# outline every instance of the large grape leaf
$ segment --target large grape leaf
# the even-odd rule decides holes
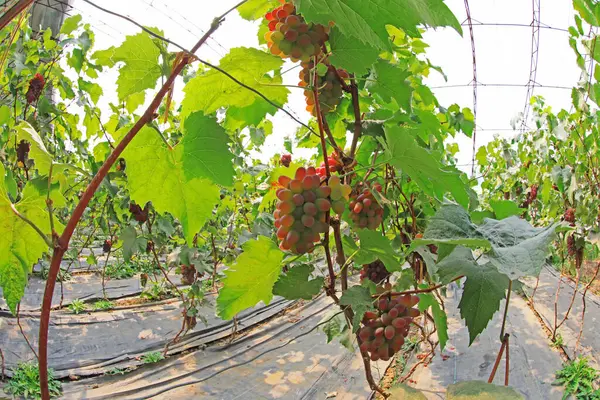
[[[182,103],[182,113],[184,117],[196,111],[202,111],[206,114],[210,114],[223,107],[230,107],[243,108],[253,106],[255,102],[262,102],[266,101],[253,92],[241,86],[219,71],[209,69],[200,73],[188,82],[184,88],[185,96]],[[289,91],[286,87],[281,86],[282,79],[278,72],[283,64],[282,59],[257,49],[240,47],[233,49],[224,57],[220,61],[219,67],[230,74],[241,82],[259,91],[272,101],[281,106],[286,102]],[[274,114],[277,110],[274,106],[263,108],[261,104],[263,118],[267,113]],[[274,77],[269,76],[274,71]]]
[[[438,273],[444,283],[464,274],[466,278],[459,307],[461,316],[465,321],[469,331],[470,345],[475,339],[485,328],[499,308],[501,300],[505,298],[509,282],[507,276],[501,273],[490,263],[479,265],[474,262],[470,250],[462,247],[457,247],[454,252],[438,264]]]
[[[412,242],[413,249],[426,244],[462,245],[472,247],[482,247],[489,248],[491,245],[487,239],[477,231],[477,226],[471,222],[468,212],[461,206],[454,204],[443,204],[436,213],[429,220],[422,239],[417,239]]]
[[[217,313],[221,319],[228,320],[232,318],[238,313],[262,301],[267,305],[273,297],[273,287],[278,278],[281,271],[284,254],[273,241],[266,237],[260,236],[255,240],[248,240],[242,247],[244,252],[239,256],[234,264],[224,271],[225,277],[222,281],[223,285],[217,299]]]
[[[131,199],[139,204],[144,204],[150,200],[158,213],[169,212],[181,222],[186,240],[191,245],[194,236],[212,214],[212,209],[219,202],[220,189],[210,180],[193,168],[188,172],[184,166],[197,161],[192,153],[187,153],[185,143],[179,145],[172,149],[167,148],[155,130],[145,125],[132,141],[123,154],[127,162],[127,168],[128,186]]]
[[[378,95],[386,102],[391,102],[393,98],[404,110],[409,111],[411,107],[412,89],[410,85],[406,80],[411,74],[409,71],[401,69],[396,65],[390,63],[384,60],[380,60],[374,65],[368,80],[365,86],[370,92]]]
[[[205,177],[220,185],[229,186],[233,186],[233,177],[235,173],[231,160],[233,156],[228,148],[228,144],[229,138],[222,127],[219,125],[213,117],[206,116],[200,112],[196,112],[187,117],[184,123],[185,134],[183,138],[182,143],[184,149],[183,160],[183,166],[186,176],[191,178],[200,177]]]
[[[556,224],[543,228],[532,227],[528,222],[517,217],[513,216],[499,221],[487,218],[482,225],[478,227],[478,231],[492,243],[491,253],[487,254],[489,260],[501,273],[505,274],[512,280],[525,276],[537,276],[545,262],[549,250],[549,246],[555,235]]]
[[[279,278],[273,287],[273,294],[276,295],[281,296],[289,300],[304,299],[309,300],[319,293],[323,286],[324,278],[318,277],[310,280],[310,275],[314,269],[313,265],[303,264],[292,268],[286,274],[279,277]]]
[[[373,300],[370,291],[367,287],[356,285],[344,291],[340,299],[340,305],[345,306],[351,306],[354,313],[353,324],[353,332],[357,331],[363,318],[365,312],[372,310],[374,310]]]
[[[330,60],[332,64],[349,72],[358,75],[363,75],[367,73],[369,68],[377,59],[379,54],[379,50],[353,38],[343,34],[334,26],[329,33],[329,41],[331,48],[331,53]]]
[[[47,244],[33,228],[21,219],[12,211],[11,203],[4,181],[5,171],[4,166],[0,164],[0,219],[0,274],[0,286],[3,290],[4,297],[11,311],[15,314],[17,305],[24,293],[29,274],[34,264],[48,248]],[[24,188],[23,199],[14,206],[18,212],[24,215],[44,232],[50,233],[48,214],[46,210],[46,193],[36,188],[30,188],[30,183]]]
[[[418,309],[422,312],[430,308],[431,306],[431,312],[433,316],[434,322],[437,329],[437,334],[440,345],[440,349],[443,351],[448,340],[448,335],[447,316],[444,310],[440,306],[440,305],[434,296],[430,293],[423,293],[419,294],[419,298]]]
[[[453,167],[441,165],[437,159],[417,143],[415,129],[389,125],[385,127],[386,143],[386,155],[388,162],[409,175],[412,179],[425,193],[442,201],[445,194],[449,192],[459,204],[468,207],[469,203],[469,196],[466,186],[461,180],[459,171]]]
[[[449,400],[521,400],[525,398],[512,388],[505,386],[499,386],[481,381],[476,380],[472,381],[466,381],[460,382],[447,386],[446,399]]]
[[[308,21],[320,23],[327,26],[333,20],[337,28],[344,34],[381,49],[389,48],[388,32],[385,25],[391,25],[402,29],[411,36],[420,37],[420,33],[417,27],[423,25],[433,27],[450,26],[462,34],[462,30],[459,22],[442,0],[374,0],[370,1],[358,0],[296,0],[295,3],[299,11]]]
[[[159,62],[160,50],[153,41],[151,36],[145,32],[137,33],[139,34],[127,36],[124,42],[118,47],[112,47],[108,49],[95,52],[92,57],[98,65],[113,66],[118,62],[124,63],[119,70],[119,75],[117,79],[117,93],[120,100],[124,100],[130,95],[155,87],[158,79],[161,75],[162,71]]]

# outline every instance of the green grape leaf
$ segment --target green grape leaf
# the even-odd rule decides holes
[[[511,216],[517,216],[522,214],[526,210],[521,208],[514,202],[510,200],[491,200],[490,205],[495,214],[496,218],[500,220],[504,219]]]
[[[0,287],[2,287],[4,297],[12,313],[16,313],[16,307],[23,295],[28,279],[28,275],[31,271],[34,264],[48,249],[47,244],[33,228],[21,219],[13,212],[12,207],[4,181],[5,171],[4,167],[0,162],[0,176],[4,178],[0,180],[0,235],[1,239],[0,244]],[[44,232],[48,234],[50,230],[48,215],[46,207],[46,193],[40,191],[36,188],[30,188],[31,183],[28,183],[23,192],[23,199],[14,206],[18,212],[24,215]]]
[[[410,111],[411,107],[412,89],[410,85],[407,81],[407,78],[412,75],[410,71],[401,69],[398,65],[394,65],[384,60],[380,60],[374,65],[368,80],[365,86],[370,92],[378,95],[386,102],[391,102],[393,98],[405,111]]]
[[[471,345],[475,339],[485,328],[494,315],[499,309],[501,300],[505,298],[506,292],[508,288],[509,280],[507,276],[497,271],[495,267],[490,263],[479,265],[469,261],[467,257],[463,262],[455,262],[441,267],[438,263],[439,273],[443,282],[451,280],[449,276],[456,277],[462,275],[466,276],[461,300],[459,304],[460,313],[468,328]],[[446,261],[453,255],[449,255],[444,261]]]
[[[330,21],[335,21],[336,25],[342,33],[368,44],[381,49],[386,49],[390,47],[386,26],[391,25],[400,28],[410,35],[416,37],[421,37],[418,26],[423,25],[433,27],[450,26],[462,35],[462,30],[459,22],[442,0],[375,0],[367,2],[360,0],[296,0],[295,3],[299,11],[308,21],[328,25]]]
[[[446,285],[459,276],[464,275],[473,268],[478,268],[470,249],[462,246],[456,246],[452,252],[446,257],[437,263],[436,266],[438,271],[438,275],[442,284]]]
[[[79,89],[88,93],[92,102],[97,103],[99,99],[103,94],[103,89],[99,84],[87,81],[79,77],[78,83]]]
[[[333,339],[337,338],[340,343],[350,351],[354,353],[353,340],[353,336],[347,324],[346,318],[344,316],[340,311],[329,311],[319,323],[321,327],[327,338],[327,343],[330,343]]]
[[[496,267],[498,271],[506,275],[512,280],[525,276],[537,276],[546,260],[550,245],[555,235],[556,224],[543,228],[532,227],[528,222],[515,216],[498,221],[487,218],[484,223],[477,230],[492,243],[491,251],[488,255],[489,262]]]
[[[329,57],[332,64],[349,72],[358,75],[364,75],[368,72],[368,68],[377,60],[379,53],[378,49],[367,45],[351,37],[345,35],[339,31],[336,27],[332,27],[329,36],[329,41],[331,48],[331,56]]]
[[[231,160],[233,156],[228,148],[228,144],[229,138],[223,129],[213,117],[205,116],[199,111],[188,116],[184,122],[184,128],[185,134],[181,143],[184,149],[183,160],[183,166],[186,175],[190,178],[198,177],[210,179],[212,182],[229,187],[233,185],[233,177],[235,173]]]
[[[217,299],[217,315],[227,321],[240,312],[262,301],[268,305],[273,297],[273,287],[277,280],[281,271],[284,254],[273,241],[266,237],[260,236],[255,240],[249,240],[243,244],[243,253],[239,256],[234,264],[224,271],[225,277],[222,281],[223,285]]]
[[[456,201],[464,207],[468,207],[470,199],[465,185],[461,180],[459,172],[454,167],[442,166],[436,158],[427,150],[419,145],[416,140],[415,129],[406,128],[398,126],[386,126],[385,130],[386,138],[386,154],[389,163],[402,170],[411,177],[422,190],[429,195],[442,201],[445,193],[451,193]]]
[[[82,16],[78,14],[72,16],[65,19],[63,23],[61,28],[60,33],[64,35],[68,35],[72,33],[75,29],[77,29],[82,19]]]
[[[443,351],[448,340],[448,335],[447,316],[445,312],[440,305],[434,296],[430,293],[424,293],[419,295],[420,300],[418,304],[418,309],[422,312],[430,308],[431,306],[431,311],[437,331],[438,338],[440,345],[440,349]]]
[[[6,105],[1,105],[0,108],[0,125],[8,124],[10,120],[11,122],[11,109]]]
[[[23,121],[15,128],[18,141],[24,140],[30,143],[29,158],[33,159],[35,163],[35,167],[41,175],[48,175],[50,167],[52,163],[52,157],[46,148],[41,138],[34,128],[28,123]]]
[[[167,148],[157,133],[152,127],[144,126],[132,141],[123,154],[127,164],[128,187],[131,199],[139,204],[145,204],[150,200],[158,213],[169,212],[181,222],[186,241],[191,244],[195,235],[212,214],[212,210],[219,200],[220,190],[211,180],[201,176],[197,176],[188,171],[184,167],[188,162],[184,145],[179,145],[172,149]]]
[[[254,106],[254,102],[264,102],[266,101],[251,91],[241,86],[222,73],[212,69],[207,69],[189,81],[184,88],[185,96],[182,102],[182,116],[185,117],[196,111],[202,111],[206,114],[210,114],[223,107],[235,107],[240,109]],[[276,104],[282,106],[287,100],[289,90],[282,85],[282,80],[279,71],[284,61],[280,58],[266,53],[258,49],[240,47],[233,49],[224,57],[220,61],[219,67],[246,85],[259,91]],[[261,106],[263,117],[268,113],[273,115],[277,110],[274,106],[265,107]],[[269,75],[272,71],[276,71],[273,77]]]
[[[353,332],[358,331],[365,312],[374,310],[373,300],[370,293],[369,289],[360,285],[356,285],[344,291],[340,299],[340,305],[347,306],[351,306],[354,313],[353,324]]]
[[[402,270],[402,264],[392,247],[391,241],[380,232],[366,229],[362,229],[358,233],[360,240],[360,245],[359,250],[354,259],[357,264],[367,264],[379,259],[384,263],[387,270],[391,272]]]
[[[125,261],[129,261],[133,255],[142,252],[146,250],[147,244],[147,240],[141,237],[138,237],[135,228],[131,226],[126,226],[122,231],[119,239],[123,241],[122,251]]]
[[[390,396],[389,399],[394,400],[427,400],[427,397],[420,391],[407,385],[403,384],[398,384],[389,389]]]
[[[478,247],[491,248],[490,242],[477,231],[477,226],[473,224],[470,220],[468,212],[461,206],[454,204],[443,204],[438,210],[435,215],[430,218],[422,239],[415,239],[411,245],[411,249],[415,249],[419,246],[430,244],[462,245],[476,248]]]
[[[311,280],[310,275],[314,269],[313,265],[303,264],[292,268],[285,274],[279,277],[279,278],[273,287],[273,294],[276,295],[281,296],[289,300],[293,300],[302,299],[309,300],[319,293],[323,286],[324,278],[320,277]]]
[[[124,62],[119,71],[119,75],[117,81],[117,91],[119,99],[123,101],[130,95],[155,87],[158,79],[161,75],[162,71],[159,62],[160,50],[153,41],[151,36],[147,32],[142,32],[135,35],[127,36],[125,40],[118,48],[114,48],[112,54],[108,53],[112,58],[112,62]],[[95,53],[93,57],[106,57],[106,53]]]
[[[265,14],[271,10],[280,6],[282,4],[277,0],[249,0],[236,8],[242,18],[247,20],[252,21],[259,19],[264,18]]]
[[[446,400],[521,400],[525,398],[511,387],[496,385],[477,380],[471,381],[463,381],[448,386],[446,392]]]
[[[598,17],[600,14],[600,8],[597,3],[595,3],[591,0],[573,0],[573,7],[577,10],[579,14],[585,21],[591,25],[596,26],[600,24]]]

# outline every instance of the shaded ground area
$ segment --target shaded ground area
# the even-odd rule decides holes
[[[464,380],[481,380],[487,382],[493,367],[500,345],[499,341],[504,303],[501,304],[501,312],[497,313],[486,330],[478,337],[470,347],[468,332],[458,310],[459,294],[458,290],[448,290],[445,301],[448,318],[449,340],[443,358],[438,354],[428,366],[419,366],[411,379],[417,382],[411,385],[423,391],[429,399],[445,399],[445,388],[449,385]],[[525,301],[517,296],[512,296],[507,319],[506,331],[510,334],[510,385],[517,390],[527,399],[535,400],[562,399],[562,388],[553,386],[555,371],[562,367],[561,354],[549,347],[549,342],[536,317]],[[504,356],[495,377],[495,383],[504,384],[505,362]]]
[[[587,357],[595,368],[600,368],[600,339],[597,334],[600,330],[600,297],[588,291],[586,297],[586,309],[582,335],[578,350],[576,347],[581,326],[583,306],[581,291],[584,285],[580,285],[580,289],[575,298],[572,309],[568,318],[557,331],[562,338],[562,346],[568,355],[573,358],[577,355],[583,355]],[[547,327],[553,330],[555,318],[554,309],[557,288],[561,280],[561,289],[559,293],[557,307],[557,319],[559,324],[569,307],[575,288],[574,282],[567,278],[560,279],[560,274],[551,268],[544,268],[541,273],[539,283],[533,301],[534,308],[539,313]],[[526,292],[531,295],[535,286],[535,279],[528,279],[527,283]]]
[[[364,377],[363,363],[358,355],[350,352],[337,343],[326,344],[325,335],[318,328],[319,323],[335,307],[327,297],[321,296],[315,300],[275,318],[264,325],[235,340],[231,345],[223,344],[211,346],[175,356],[157,364],[145,366],[125,376],[103,376],[65,384],[65,398],[114,399],[141,399],[150,397],[160,399],[189,398],[246,399],[323,399],[334,394],[336,399],[366,399],[371,393]],[[377,380],[385,371],[386,363],[374,365],[374,375]]]

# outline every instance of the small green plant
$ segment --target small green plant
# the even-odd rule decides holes
[[[110,278],[119,280],[120,279],[127,279],[132,277],[139,271],[134,264],[127,262],[122,263],[114,264],[107,265],[105,272],[105,276]]]
[[[114,308],[114,303],[108,300],[104,299],[96,302],[93,307],[95,311],[96,310],[109,310],[113,308]]]
[[[65,282],[70,281],[72,277],[71,273],[67,270],[61,267],[57,276],[57,281],[60,282]],[[41,271],[41,275],[42,279],[47,280],[49,271],[49,267],[43,267]]]
[[[119,368],[115,367],[106,372],[107,375],[122,375],[126,373],[128,369],[124,368]]]
[[[168,283],[163,280],[159,282],[153,282],[149,285],[146,286],[140,296],[143,298],[154,301],[164,299],[172,296],[173,292],[171,286],[170,288]]]
[[[563,347],[564,343],[563,338],[561,334],[557,334],[551,344],[551,346],[555,348],[559,348]]]
[[[39,381],[39,373],[38,364],[31,362],[27,363],[22,363],[12,370],[12,376],[8,381],[4,388],[5,391],[16,397],[22,397],[28,399],[41,399],[41,391]],[[61,382],[55,379],[53,370],[49,369],[48,372],[48,386],[51,397],[58,397],[62,392]]]
[[[586,358],[582,357],[562,365],[564,367],[556,373],[557,383],[564,385],[565,389],[563,400],[568,398],[571,395],[580,400],[600,400],[600,390],[594,389],[594,383],[600,374],[597,370],[590,366]]]
[[[141,358],[142,362],[145,364],[149,364],[158,362],[164,359],[164,358],[163,354],[159,351],[154,351],[156,352],[151,352],[144,354]]]
[[[74,299],[68,307],[69,310],[74,314],[79,314],[84,311],[85,311],[86,307],[84,302],[82,300],[78,299]]]

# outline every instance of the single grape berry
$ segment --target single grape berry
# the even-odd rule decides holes
[[[364,264],[360,272],[360,280],[368,279],[377,284],[379,284],[389,278],[390,274],[381,260],[378,259],[369,264]]]
[[[382,293],[384,297],[374,300],[373,305],[376,311],[371,311],[365,312],[362,321],[362,325],[358,333],[361,351],[369,353],[371,360],[382,360],[387,361],[397,352],[401,349],[408,334],[410,323],[420,314],[417,308],[412,308],[419,303],[419,297],[410,295],[397,295],[383,294],[391,289],[391,285],[389,283],[383,286],[378,286],[378,293]]]

